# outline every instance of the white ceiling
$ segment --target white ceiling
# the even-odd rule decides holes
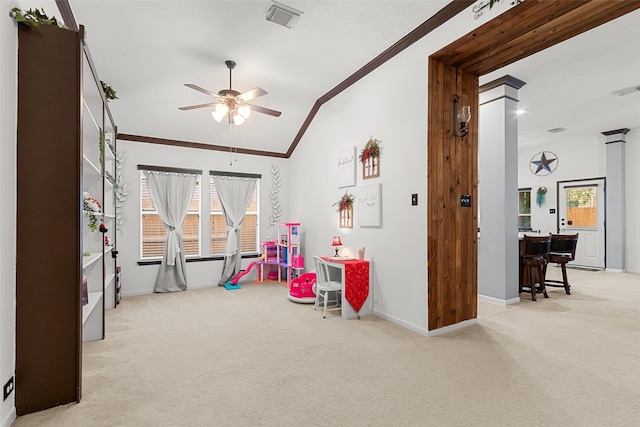
[[[284,0],[286,5],[302,11],[303,15],[291,30],[264,20],[269,0],[253,1],[172,1],[68,0],[77,22],[86,27],[86,38],[100,77],[116,90],[119,99],[109,102],[120,133],[279,152],[286,152],[317,99],[329,91],[446,5],[450,0],[379,1],[316,1]],[[640,129],[640,92],[622,97],[609,95],[614,90],[640,84],[640,10],[483,77],[480,84],[509,74],[528,83],[519,92],[520,104],[527,112],[518,123],[522,143],[533,143],[547,137],[566,137],[573,132],[594,133],[626,127]],[[177,107],[211,102],[212,97],[185,87],[183,83],[192,83],[215,92],[228,88],[229,73],[224,63],[228,58],[238,63],[233,73],[233,89],[243,92],[258,86],[270,93],[253,101],[257,105],[281,111],[279,118],[254,113],[244,124],[231,131],[229,126],[215,122],[207,109],[180,111]],[[546,130],[565,126],[568,131],[552,135]]]
[[[519,105],[526,112],[518,118],[519,146],[530,146],[545,140],[572,140],[597,136],[602,132],[624,128],[640,128],[640,91],[624,96],[611,95],[613,91],[633,86],[640,86],[640,9],[614,20],[480,78],[480,85],[509,74],[527,83],[518,91]],[[547,131],[559,127],[567,128],[563,132],[552,134]]]

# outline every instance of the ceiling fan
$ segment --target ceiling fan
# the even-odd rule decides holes
[[[202,108],[213,107],[212,115],[218,123],[226,116],[230,124],[241,125],[250,115],[252,110],[261,113],[277,117],[281,116],[281,112],[249,103],[252,100],[268,93],[264,89],[257,87],[246,92],[242,93],[232,89],[232,71],[237,64],[232,60],[228,60],[224,62],[229,70],[229,89],[220,90],[217,94],[194,84],[188,83],[184,85],[188,87],[216,98],[217,102],[181,107],[178,108],[184,111]]]

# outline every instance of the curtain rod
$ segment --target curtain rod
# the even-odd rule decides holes
[[[161,172],[185,173],[188,174],[197,174],[201,175],[203,171],[202,170],[190,169],[170,167],[142,165],[138,165],[138,170],[156,171]]]
[[[210,176],[211,175],[224,176],[235,177],[250,178],[254,178],[261,179],[263,175],[259,174],[253,174],[236,172],[218,171],[209,171]]]

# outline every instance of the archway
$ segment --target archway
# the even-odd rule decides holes
[[[478,93],[478,77],[547,48],[639,8],[640,2],[616,1],[568,1],[554,2],[529,0],[512,8],[430,56],[429,60],[428,121],[428,331],[434,330],[477,317],[477,163],[478,121],[471,121],[468,135],[461,138],[453,135],[453,96],[457,95],[464,105],[472,105],[472,116],[477,117]],[[461,206],[461,198],[471,195],[471,207]]]

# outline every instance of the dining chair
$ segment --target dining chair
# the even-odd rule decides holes
[[[578,241],[578,233],[570,235],[552,234],[551,237],[549,263],[559,264],[561,267],[563,279],[562,281],[559,280],[545,279],[545,285],[555,287],[564,287],[566,294],[570,296],[570,285],[567,278],[566,264],[571,261],[575,260],[575,254]],[[545,268],[544,266],[546,278],[546,265]]]
[[[537,300],[536,293],[543,293],[544,297],[549,298],[545,286],[545,268],[548,262],[549,258],[551,239],[551,235],[543,236],[537,236],[525,235],[523,239],[523,256],[522,258],[524,278],[529,280],[523,280],[520,285],[520,291],[526,291],[527,286],[530,290],[533,302]]]
[[[327,306],[330,293],[334,293],[337,307],[340,307],[342,283],[338,281],[331,281],[329,273],[329,268],[326,262],[319,257],[314,255],[313,257],[316,268],[316,282],[315,289],[316,299],[314,307],[314,311],[319,307],[321,297],[324,307],[323,318],[326,318]]]

